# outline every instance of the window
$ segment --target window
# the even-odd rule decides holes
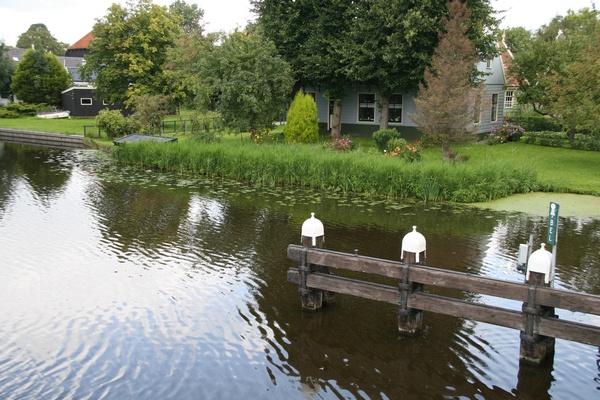
[[[81,98],[80,103],[82,105],[92,105],[92,98]]]
[[[493,122],[497,121],[498,117],[498,98],[499,98],[498,94],[492,94],[492,102],[491,117],[491,121]]]
[[[361,121],[370,121],[370,122],[374,121],[375,113],[375,94],[359,94],[359,101],[358,120]]]
[[[513,108],[514,91],[512,90],[507,90],[505,93],[505,108]]]
[[[390,96],[389,103],[389,113],[388,122],[398,123],[402,123],[402,116],[403,98],[403,94],[394,94]]]
[[[474,114],[474,124],[478,124],[480,123],[481,109],[481,96],[479,95],[477,95],[475,99],[474,106],[474,110],[473,108]]]

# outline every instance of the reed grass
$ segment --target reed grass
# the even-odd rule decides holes
[[[465,163],[450,163],[434,160],[428,160],[417,163],[407,163],[397,158],[366,152],[336,153],[325,151],[318,145],[305,145],[287,144],[259,145],[237,142],[204,144],[188,142],[184,143],[161,144],[146,142],[117,146],[112,155],[118,162],[146,169],[174,172],[183,175],[203,175],[214,178],[225,178],[248,182],[254,185],[269,187],[278,186],[307,187],[341,193],[384,196],[398,198],[415,198],[431,201],[448,200],[458,202],[486,201],[514,194],[532,191],[537,188],[536,173],[533,168],[524,168],[507,161],[486,159]]]

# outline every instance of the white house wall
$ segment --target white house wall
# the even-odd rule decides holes
[[[353,134],[355,130],[372,127],[372,131],[377,130],[380,124],[381,114],[381,95],[375,85],[357,87],[353,90],[348,89],[342,99],[342,115],[341,119],[342,127],[342,134]],[[490,132],[492,128],[499,126],[502,122],[505,96],[505,79],[500,56],[488,62],[484,61],[477,64],[478,70],[487,74],[483,77],[485,86],[479,121],[477,125],[477,133],[485,133]],[[415,90],[405,93],[396,93],[403,94],[402,123],[389,123],[389,128],[409,128],[414,129],[416,125],[410,116],[416,114],[416,107],[414,102]],[[375,94],[375,100],[374,121],[358,121],[359,106],[358,101],[359,94]],[[316,102],[319,122],[327,125],[329,117],[329,99],[323,97],[323,93],[317,88],[306,86],[303,90],[307,93],[314,93]],[[498,98],[496,120],[492,121],[492,94],[497,94]]]

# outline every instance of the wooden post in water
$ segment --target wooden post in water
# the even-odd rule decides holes
[[[526,284],[530,284],[527,301],[522,306],[524,331],[520,332],[520,362],[528,364],[538,365],[543,363],[547,356],[554,353],[555,338],[540,335],[534,332],[539,323],[540,317],[556,317],[554,308],[536,304],[536,287],[549,287],[552,283],[552,254],[545,249],[545,244],[542,243],[541,248],[531,254],[527,263]]]
[[[416,226],[413,226],[413,231],[404,236],[402,243],[402,251],[401,258],[405,264],[402,268],[402,278],[398,284],[400,295],[400,299],[398,307],[398,328],[399,334],[407,336],[413,336],[419,333],[422,329],[423,311],[408,307],[408,301],[411,294],[423,290],[422,285],[411,281],[409,276],[410,272],[409,264],[419,264],[424,265],[425,261],[426,247],[426,241],[423,235],[416,231]]]
[[[326,291],[312,288],[308,288],[306,283],[309,275],[314,272],[325,273],[329,273],[329,268],[324,266],[309,264],[306,260],[306,250],[310,248],[324,248],[324,227],[320,220],[316,219],[311,212],[311,217],[304,222],[302,228],[301,243],[305,250],[303,259],[299,268],[300,272],[300,286],[299,290],[301,295],[302,309],[305,311],[315,312],[320,310],[321,308],[332,304],[334,300],[334,296],[333,292]]]

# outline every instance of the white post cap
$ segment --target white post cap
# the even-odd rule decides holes
[[[312,238],[312,245],[316,247],[316,238],[319,237],[324,236],[324,227],[321,221],[314,217],[315,213],[311,213],[311,218],[305,220],[302,226],[302,231],[301,235],[304,237],[308,237]]]
[[[416,226],[413,226],[413,231],[405,235],[402,241],[401,259],[404,259],[404,253],[407,252],[414,253],[416,258],[416,262],[419,262],[419,257],[420,253],[426,251],[426,241],[424,236],[420,233],[416,231]]]

